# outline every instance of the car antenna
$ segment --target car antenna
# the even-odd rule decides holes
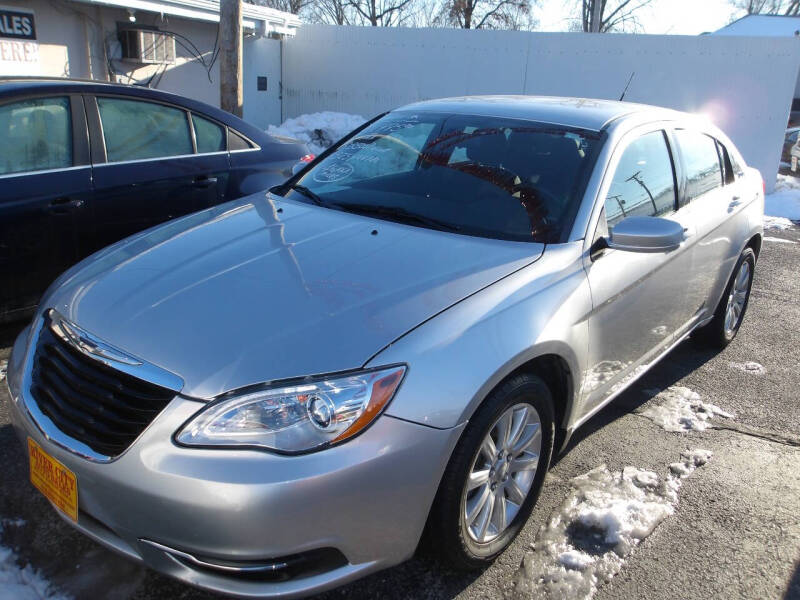
[[[633,71],[630,76],[628,81],[619,99],[619,102],[623,100],[631,82],[635,74],[635,71]]]

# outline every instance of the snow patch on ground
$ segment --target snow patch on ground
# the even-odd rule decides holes
[[[667,431],[675,432],[702,431],[709,427],[708,420],[714,417],[733,418],[734,415],[725,411],[716,405],[702,401],[700,395],[686,387],[672,386],[656,394],[655,403],[636,412],[648,418]],[[649,390],[648,393],[656,393],[656,390]]]
[[[51,584],[29,565],[22,568],[18,567],[18,559],[15,553],[10,548],[0,545],[0,599],[5,600],[69,600],[67,596],[55,590]],[[4,527],[11,526],[20,526],[24,524],[23,519],[3,519],[0,523],[0,536]]]
[[[573,479],[571,493],[538,532],[533,551],[526,554],[514,578],[514,594],[517,598],[588,599],[595,594],[599,586],[613,578],[622,568],[625,560],[639,543],[650,535],[658,525],[675,512],[682,480],[710,459],[712,452],[700,449],[681,453],[681,460],[670,465],[668,474],[663,477],[652,471],[629,467],[613,472],[603,465]]]
[[[749,361],[744,363],[734,362],[729,362],[729,366],[734,369],[740,370],[746,373],[757,375],[763,375],[766,371],[765,367],[758,363],[753,361]]]
[[[773,193],[765,196],[765,214],[776,217],[782,217],[792,220],[800,220],[800,179],[792,176],[779,174],[777,177],[776,185]]]
[[[765,215],[763,218],[763,226],[765,230],[775,229],[778,230],[786,230],[791,229],[795,226],[792,221],[784,217],[777,217]]]
[[[2,531],[2,527],[21,527],[25,525],[26,521],[20,518],[16,518],[12,519],[5,518],[0,521],[0,531]]]
[[[0,381],[2,381],[5,379],[7,371],[7,360],[1,360],[0,363]]]
[[[778,174],[776,182],[775,191],[800,190],[800,178],[792,175]]]
[[[294,138],[306,143],[311,153],[317,155],[366,121],[362,116],[328,111],[323,112],[301,115],[295,118],[288,119],[279,126],[270,125],[267,130],[268,134]]]
[[[796,241],[782,238],[768,236],[764,236],[764,241],[783,243],[795,244],[797,243]]]

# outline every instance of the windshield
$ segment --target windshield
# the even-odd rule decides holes
[[[427,227],[486,237],[523,241],[558,242],[572,224],[599,142],[599,133],[523,120],[472,115],[398,111],[388,114],[359,132],[287,187],[294,187],[293,198],[334,208]]]

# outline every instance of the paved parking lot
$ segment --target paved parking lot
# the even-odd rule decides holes
[[[800,449],[800,371],[800,227],[781,232],[768,231],[757,270],[749,312],[737,340],[721,354],[697,348],[691,341],[684,343],[639,382],[589,422],[551,469],[544,491],[526,528],[512,547],[486,572],[468,575],[446,571],[422,557],[330,593],[325,598],[499,598],[510,594],[519,564],[535,540],[540,526],[569,493],[571,479],[604,463],[614,471],[630,465],[663,474],[685,449],[703,448],[714,452],[710,461],[683,481],[677,510],[634,550],[616,577],[598,590],[596,598],[700,599],[715,598],[800,598]],[[25,457],[8,424],[7,394],[0,390],[0,518],[3,524],[1,545],[14,549],[23,565],[29,563],[63,592],[75,597],[142,600],[159,598],[198,599],[212,597],[132,564],[77,534],[54,514],[48,503],[28,483]],[[685,386],[735,416],[730,419],[714,419],[708,430],[685,433],[668,432],[636,412],[659,401],[659,392],[675,385]],[[736,367],[749,361],[763,365],[764,373]],[[0,332],[0,346],[8,346],[14,331]],[[0,350],[0,360],[7,357],[8,348]]]

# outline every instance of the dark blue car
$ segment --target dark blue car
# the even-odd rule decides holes
[[[0,322],[24,316],[36,304],[40,295],[58,274],[85,256],[117,240],[167,220],[265,189],[285,181],[298,161],[311,159],[304,143],[272,136],[227,113],[201,102],[152,89],[95,82],[54,79],[0,79]]]

